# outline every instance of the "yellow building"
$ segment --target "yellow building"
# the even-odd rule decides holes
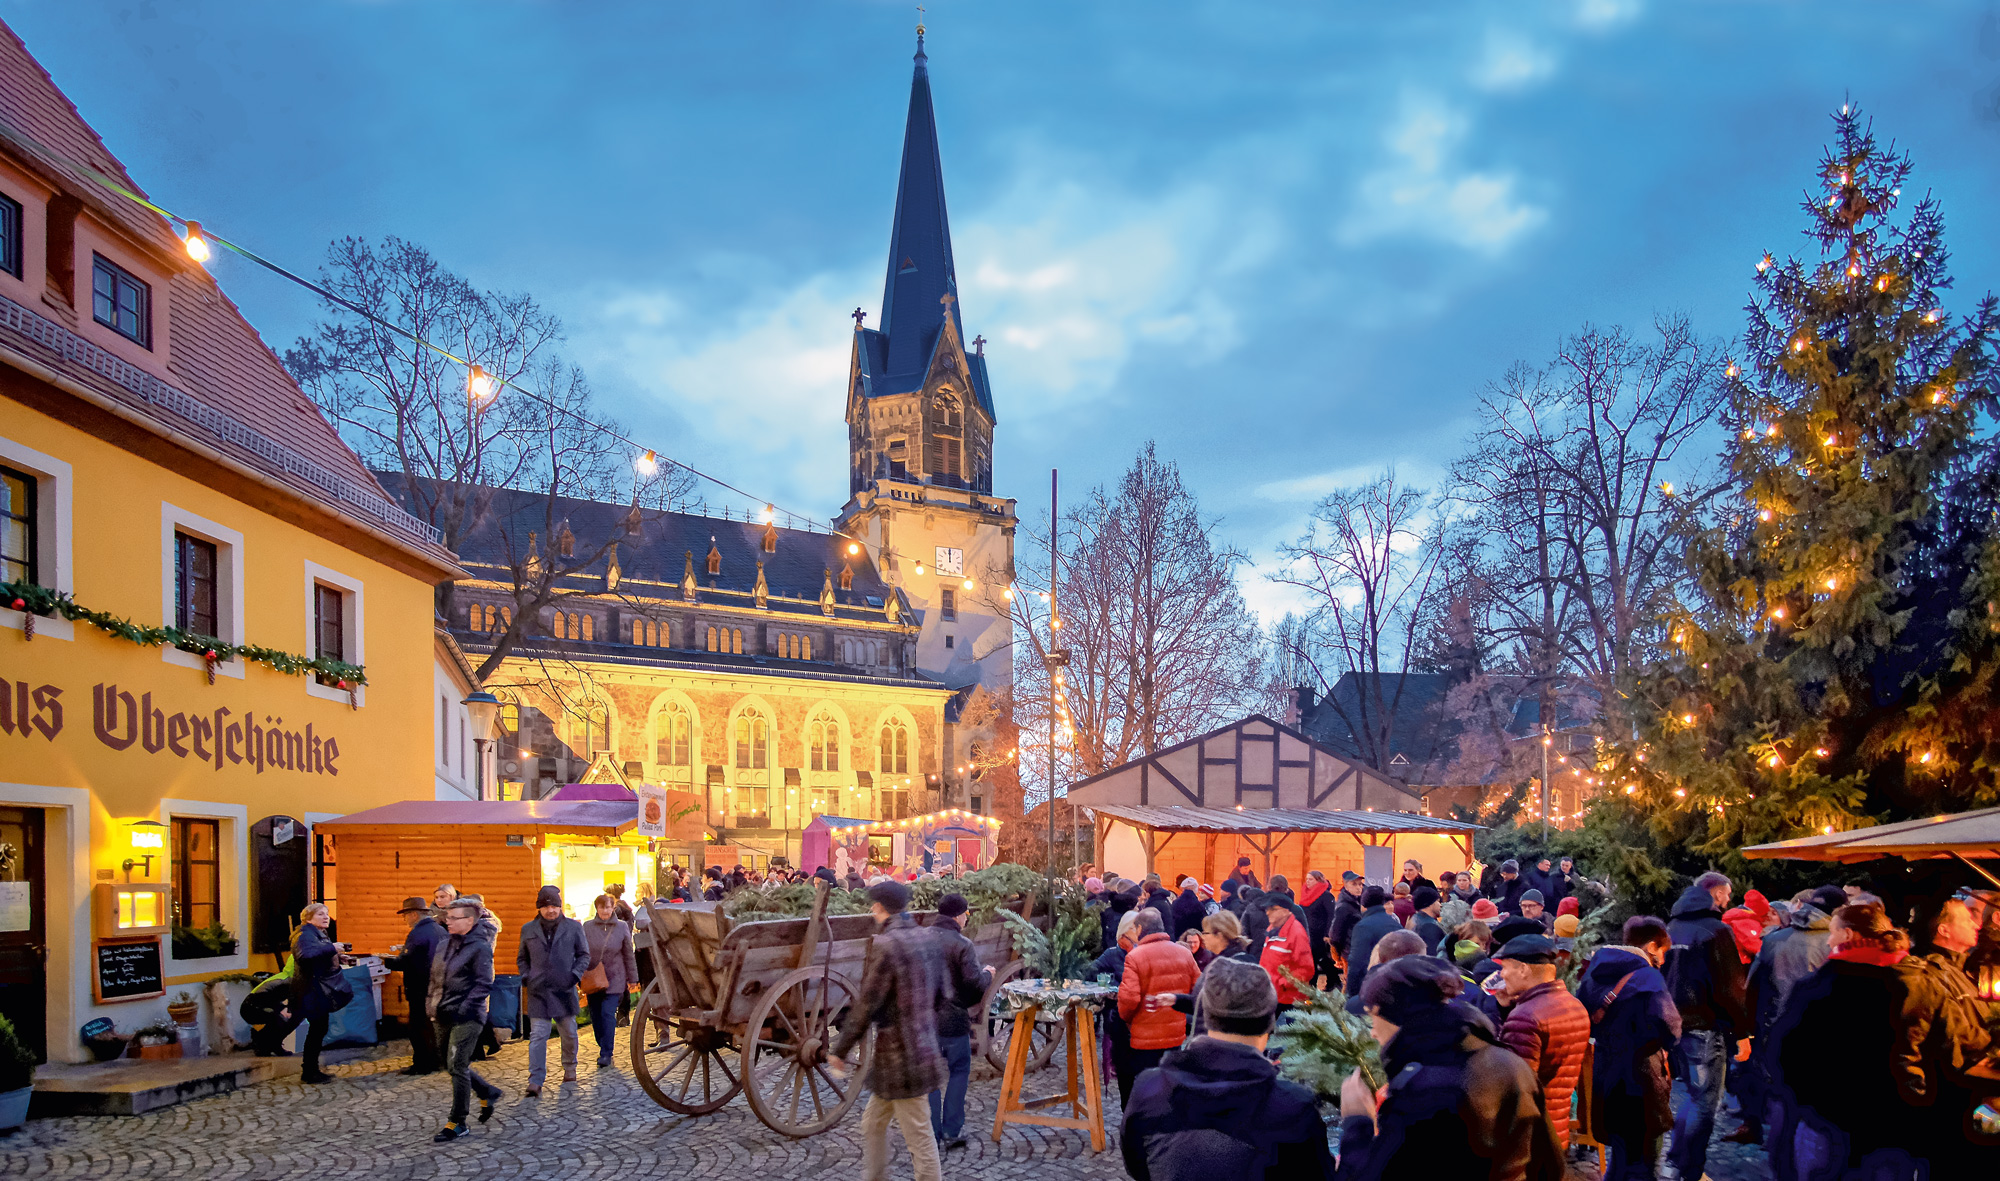
[[[90,181],[37,144],[137,188],[11,31],[0,32],[0,281],[0,721],[0,1008],[50,1060],[82,1060],[79,1026],[103,1016],[128,1032],[162,1015],[170,995],[224,971],[272,967],[305,900],[336,898],[337,857],[311,831],[316,820],[434,792],[434,584],[461,573],[430,530],[394,506],[162,218]],[[173,632],[167,644],[116,634],[118,621]]]

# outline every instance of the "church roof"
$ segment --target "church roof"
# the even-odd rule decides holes
[[[927,60],[919,33],[879,328],[857,331],[857,354],[866,396],[905,393],[921,388],[930,370],[947,315],[964,340],[956,280]],[[983,359],[968,353],[976,399],[990,420],[994,413]]]

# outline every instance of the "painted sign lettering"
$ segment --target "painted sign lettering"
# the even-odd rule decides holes
[[[227,705],[201,713],[169,709],[175,703],[144,691],[137,697],[114,681],[92,686],[92,731],[96,740],[112,750],[125,751],[137,747],[145,753],[204,763],[219,771],[229,764],[250,765],[257,773],[276,772],[337,776],[340,748],[334,738],[318,733],[310,722],[301,729],[286,728],[283,717],[250,713],[238,715]],[[31,686],[25,681],[0,681],[0,734],[54,741],[64,728],[63,688],[52,685]]]

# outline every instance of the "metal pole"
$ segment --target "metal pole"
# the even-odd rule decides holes
[[[1540,789],[1542,818],[1542,851],[1547,852],[1549,840],[1549,819],[1550,797],[1549,772],[1549,755],[1551,740],[1550,729],[1545,719],[1543,723],[1542,770]]]
[[[1055,652],[1060,643],[1055,622],[1058,618],[1057,593],[1058,549],[1057,544],[1058,522],[1058,469],[1051,469],[1051,531],[1049,541],[1050,569],[1050,653],[1050,662],[1046,670],[1050,699],[1048,703],[1049,806],[1048,845],[1045,867],[1048,884],[1047,896],[1052,915],[1055,892],[1053,882],[1056,824],[1056,792],[1057,773],[1055,677],[1060,664],[1055,663]]]

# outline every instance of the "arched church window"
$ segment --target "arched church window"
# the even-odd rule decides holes
[[[838,721],[830,715],[823,713],[815,716],[810,724],[808,737],[810,769],[816,771],[840,771],[840,753],[841,737]]]
[[[908,772],[908,736],[907,729],[900,720],[892,718],[884,724],[881,732],[879,751],[879,771],[884,774],[903,774]]]
[[[756,710],[747,710],[737,716],[735,724],[735,767],[747,769],[763,769],[767,768],[768,721]]]
[[[669,767],[687,767],[692,765],[692,722],[687,710],[677,702],[670,702],[660,710],[655,721],[655,751],[657,764]]]

